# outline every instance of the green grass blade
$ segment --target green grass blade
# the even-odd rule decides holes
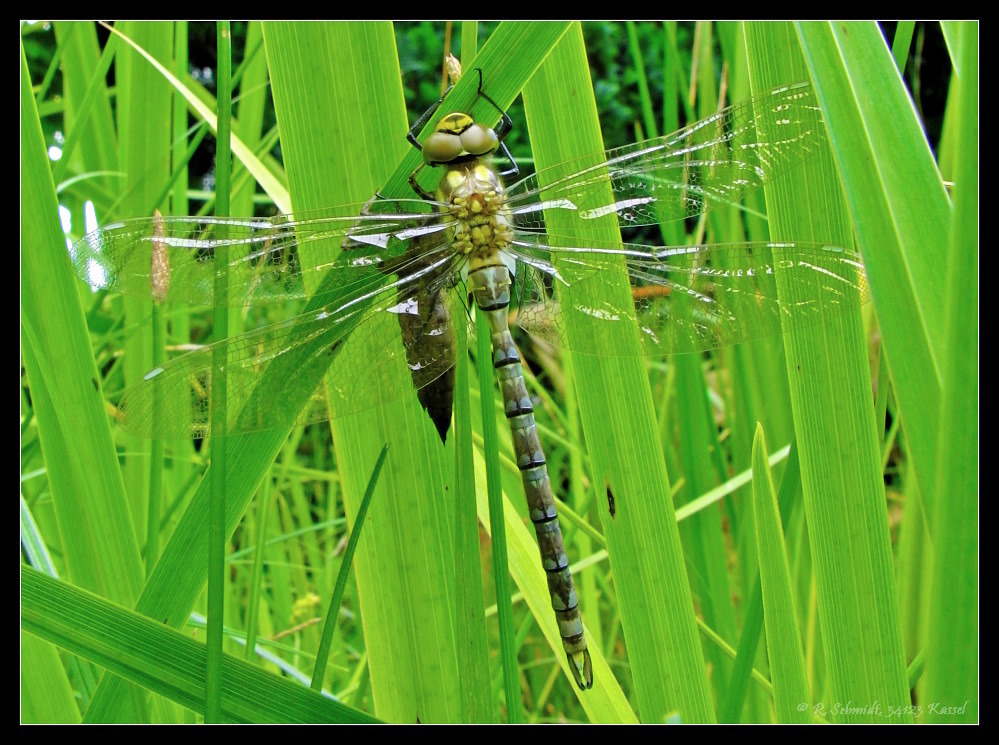
[[[234,101],[234,105],[238,107],[238,124],[234,122],[237,136],[252,152],[257,152],[262,140],[265,108],[269,98],[269,85],[266,56],[263,49],[262,29],[260,22],[251,22],[247,31],[245,55],[256,50],[251,59],[244,58],[241,67],[243,73],[240,78],[238,102]],[[234,188],[232,202],[232,215],[254,214],[253,198],[255,189],[255,180],[241,178],[247,171],[241,162],[234,162],[233,177]],[[242,181],[242,187],[236,186]]]
[[[256,648],[256,640],[260,629],[261,599],[263,592],[263,570],[268,518],[272,501],[271,478],[269,473],[263,481],[256,504],[256,531],[252,545],[255,547],[246,616],[247,642],[244,653],[247,660],[251,659]]]
[[[378,528],[362,534],[355,564],[376,711],[387,720],[402,722],[459,720],[453,589],[453,491],[444,487],[453,472],[452,454],[446,451],[414,395],[409,401],[333,421],[333,436],[348,514],[355,515],[379,449],[388,441],[392,448],[370,511],[369,522]],[[298,211],[365,201],[379,188],[409,148],[404,137],[407,127],[393,33],[388,24],[341,23],[335,24],[265,24],[264,35],[292,200]],[[338,251],[340,246],[323,246],[299,253],[306,265],[321,264]],[[379,333],[399,338],[398,326],[386,320]],[[403,363],[385,374],[405,378],[410,373]],[[365,355],[377,354],[373,349],[358,349]],[[356,116],[364,111],[363,126]]]
[[[784,546],[783,530],[772,476],[766,456],[767,447],[762,427],[758,425],[753,450],[753,489],[762,594],[767,632],[767,646],[777,721],[783,723],[808,723],[811,719],[811,705],[794,606],[789,566]]]
[[[195,711],[203,712],[205,696],[206,647],[185,634],[22,565],[22,628],[36,636],[89,659],[107,669]],[[312,691],[307,687],[264,671],[242,660],[227,656],[223,660],[222,721],[241,722],[361,723],[375,721],[367,715]]]
[[[208,124],[213,130],[217,132],[217,121],[212,104],[207,103],[201,99],[196,91],[184,81],[179,80],[153,55],[149,53],[143,45],[126,34],[120,34],[117,29],[113,29],[113,33],[118,33],[122,40],[143,57],[184,97],[193,113]],[[270,168],[253,153],[252,149],[245,145],[235,134],[232,139],[233,152],[252,174],[268,195],[272,197],[281,210],[290,211],[290,201],[286,189]]]
[[[43,724],[66,723],[79,724],[80,715],[66,671],[62,664],[58,650],[50,644],[23,630],[20,635],[21,691],[20,720],[22,724],[33,723]]]
[[[364,494],[359,506],[354,526],[347,544],[327,613],[321,641],[316,657],[316,662],[310,687],[314,690],[320,690],[329,656],[330,648],[338,614],[352,563],[353,558],[371,499],[387,455],[389,447],[387,443],[382,449],[376,462]]]
[[[901,707],[909,702],[878,441],[874,422],[869,370],[860,315],[848,314],[811,328],[790,330],[784,335],[792,408],[799,447],[808,535],[815,574],[823,646],[830,680],[829,701],[882,702],[882,706]],[[775,239],[823,240],[850,246],[851,233],[847,210],[831,159],[820,152],[807,165],[766,188],[771,235]],[[756,23],[745,26],[753,88],[760,91],[806,76],[795,30],[783,24]],[[839,712],[836,721],[870,721],[876,714],[866,707],[859,712]],[[791,298],[794,290],[778,272],[778,290]]]
[[[637,349],[638,337],[628,340],[606,338],[606,330],[586,347],[603,350],[608,356],[576,355],[573,360],[581,414],[597,484],[609,484],[616,499],[616,515],[611,518],[605,498],[600,500],[600,516],[612,562],[641,717],[645,722],[660,722],[677,712],[684,722],[710,721],[714,717],[682,554],[646,371]],[[523,92],[536,165],[541,167],[601,152],[602,145],[585,51],[579,27],[572,28]],[[565,224],[550,217],[548,225],[552,233],[582,240],[595,236],[614,239],[616,228],[574,224]],[[627,281],[622,273],[619,292],[628,292]],[[594,658],[594,678],[599,681],[600,666]],[[569,327],[570,335],[588,331]],[[630,340],[632,349],[621,349]],[[627,351],[632,356],[614,356]]]
[[[944,314],[936,310],[940,294],[941,268],[946,266],[946,249],[951,210],[944,185],[919,118],[876,23],[801,23],[799,32],[810,73],[825,114],[834,155],[865,264],[893,375],[893,379],[914,468],[930,504],[934,479],[941,390],[940,375]]]
[[[22,103],[21,198],[23,219],[21,237],[26,259],[21,266],[21,320],[25,343],[22,347],[57,517],[60,524],[64,559],[72,582],[123,603],[137,596],[142,580],[138,545],[132,527],[111,434],[78,293],[57,219],[56,199],[26,68],[22,69]],[[101,552],[92,551],[94,545],[103,547]],[[79,437],[81,431],[90,433],[88,437]]]
[[[962,74],[960,79],[958,151],[954,207],[947,261],[947,350],[943,367],[944,384],[938,450],[939,461],[933,526],[934,550],[927,644],[927,702],[939,702],[939,708],[930,711],[930,721],[971,723],[979,721],[979,603],[978,482],[979,396],[978,361],[974,352],[980,345],[978,321],[979,233],[979,179],[978,24],[961,24]]]
[[[460,355],[455,375],[454,432],[456,448],[456,469],[455,570],[456,599],[458,619],[459,670],[463,712],[462,722],[492,723],[495,719],[489,673],[489,650],[486,630],[482,572],[480,557],[479,532],[475,498],[476,491],[469,373],[470,363],[467,355]],[[466,324],[458,323],[455,327],[459,350],[468,343]],[[451,307],[453,315],[464,312],[464,308]]]
[[[60,540],[59,547],[68,578],[75,583],[123,604],[132,603],[142,584],[142,564],[115,450],[78,291],[68,259],[64,237],[58,225],[56,198],[26,66],[21,67],[21,197],[22,213],[21,244],[25,251],[21,269],[21,304],[22,354],[27,374]]]
[[[729,643],[734,644],[736,636],[721,510],[714,508],[700,511],[680,526],[681,538],[688,554],[694,594],[699,598],[704,622]],[[707,385],[700,355],[679,355],[672,361],[677,370],[677,404],[674,415],[683,423],[683,441],[680,452],[685,484],[677,501],[682,505],[693,496],[709,491],[717,481],[710,454],[716,450],[712,437],[715,425],[709,406]],[[712,670],[712,685],[718,693],[727,690],[731,664],[714,645],[709,645],[705,653]]]
[[[653,138],[658,136],[658,130],[654,114],[645,71],[646,67],[644,62],[640,45],[634,22],[628,21],[626,25],[628,37],[628,45],[633,61],[635,73],[638,83],[642,112],[642,119],[644,126],[644,137]]]
[[[212,408],[211,412],[212,430],[210,453],[213,477],[208,529],[209,537],[207,659],[205,723],[218,723],[221,717],[223,618],[225,606],[225,556],[226,552],[225,515],[226,490],[225,473],[225,424],[227,420],[227,378],[225,371],[228,353],[222,346],[213,353],[211,383]],[[216,176],[217,180],[216,213],[222,217],[229,217],[231,173],[231,31],[227,21],[218,21],[217,26],[218,81],[218,144],[216,156]],[[214,251],[214,297],[216,301],[212,314],[216,340],[222,341],[229,335],[230,317],[228,305],[229,251],[223,244]]]
[[[943,21],[940,25],[946,42],[954,72],[960,77],[963,61],[963,57],[960,48],[962,36],[960,30],[961,26],[961,22],[957,21]]]
[[[900,72],[904,72],[915,25],[913,21],[904,21],[898,23],[896,30],[895,36],[892,42],[892,55]]]
[[[728,690],[720,708],[719,720],[726,723],[738,723],[746,701],[749,678],[754,671],[753,664],[760,646],[759,642],[764,620],[763,609],[762,586],[758,572],[748,594],[737,654],[734,662]],[[779,516],[782,525],[787,524],[792,512],[792,507],[800,491],[800,469],[796,442],[791,442],[778,496]],[[767,462],[771,469],[777,464],[772,455]],[[755,467],[750,474],[755,474]]]
[[[499,445],[494,386],[484,384],[493,376],[490,328],[483,314],[477,312],[477,359],[479,379],[483,384],[480,388],[480,402],[482,414],[483,455],[485,461],[490,533],[492,537],[492,553],[500,645],[500,655],[508,723],[514,724],[523,723],[524,717],[519,692],[519,678],[515,645],[511,599],[511,587],[508,570],[507,540],[503,516],[503,501],[499,457]]]

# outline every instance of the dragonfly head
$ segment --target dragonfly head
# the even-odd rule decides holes
[[[499,139],[493,129],[475,122],[468,114],[457,112],[448,115],[437,124],[434,131],[423,144],[422,150],[425,163],[431,166],[444,165],[466,157],[481,157],[496,151],[499,146]]]

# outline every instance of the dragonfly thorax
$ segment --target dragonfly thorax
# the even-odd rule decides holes
[[[510,225],[510,214],[504,189],[499,177],[493,169],[478,159],[451,165],[438,186],[437,199],[450,205],[449,212],[456,221],[452,247],[461,254],[491,255],[503,250],[512,242],[513,234]]]

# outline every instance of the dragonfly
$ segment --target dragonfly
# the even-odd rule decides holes
[[[225,375],[225,434],[309,424],[372,408],[416,391],[444,442],[449,426],[454,367],[459,354],[453,324],[469,320],[453,312],[452,292],[484,314],[491,337],[494,367],[569,669],[579,689],[592,687],[592,668],[545,459],[510,320],[540,340],[591,355],[593,334],[569,332],[574,323],[637,337],[640,353],[651,356],[702,351],[781,333],[785,328],[823,322],[869,299],[862,259],[853,249],[819,243],[786,241],[670,246],[659,242],[574,241],[546,229],[555,214],[584,222],[614,216],[623,229],[691,219],[717,207],[738,205],[745,195],[801,164],[827,142],[821,111],[808,82],[776,88],[668,135],[602,153],[599,157],[544,169],[507,187],[492,156],[498,152],[514,164],[501,141],[511,126],[505,112],[494,129],[459,111],[444,117],[424,142],[409,138],[424,154],[424,166],[444,169],[435,193],[426,193],[411,176],[416,197],[334,207],[317,212],[254,218],[156,217],[113,223],[90,233],[69,249],[76,274],[93,288],[170,302],[215,304],[216,253],[224,251],[228,306],[240,307],[307,299],[301,314],[200,347],[154,368],[122,394],[115,417],[123,430],[147,437],[205,437],[213,433],[212,375]],[[298,251],[311,245],[330,247],[328,260],[305,266]],[[776,274],[785,274],[795,291],[785,298],[776,289]],[[410,372],[403,385],[390,373],[403,359]],[[632,292],[607,292],[626,276]]]

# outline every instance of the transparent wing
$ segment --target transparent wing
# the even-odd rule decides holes
[[[211,387],[216,353],[225,360],[227,403],[226,433],[236,433],[313,423],[364,410],[401,398],[434,382],[454,366],[454,346],[423,343],[449,331],[446,318],[434,312],[436,295],[446,291],[464,259],[443,245],[398,259],[391,269],[396,275],[394,281],[380,271],[352,279],[355,262],[349,250],[329,270],[348,280],[350,291],[343,299],[288,320],[221,341],[175,359],[148,373],[143,380],[125,391],[118,405],[118,421],[124,430],[146,437],[204,437],[211,432]],[[399,376],[397,370],[404,361],[409,366],[410,376]],[[331,372],[329,387],[322,385],[326,372]]]
[[[569,210],[583,219],[617,213],[623,227],[663,223],[695,216],[721,205],[737,204],[745,194],[801,163],[825,143],[826,135],[821,110],[809,83],[800,83],[780,88],[725,109],[676,133],[547,168],[513,185],[507,192],[515,227],[534,232],[544,231],[544,210]],[[608,185],[613,193],[613,200],[606,197]]]
[[[447,220],[436,209],[445,206],[422,200],[374,200],[364,205],[347,205],[326,210],[265,218],[155,217],[119,222],[89,233],[69,250],[76,274],[93,288],[165,301],[214,305],[215,254],[222,246],[227,250],[228,305],[236,307],[305,297],[305,274],[319,276],[331,269],[349,272],[336,287],[350,281],[355,267],[377,266],[400,257],[417,237],[426,251],[446,241]],[[305,268],[299,260],[300,249],[322,242],[331,249],[329,261]],[[352,263],[344,264],[334,259],[335,249],[350,246]]]
[[[555,248],[541,241],[541,237],[521,234],[510,249],[518,258],[515,286],[518,324],[540,339],[577,352],[597,353],[590,343],[602,333],[629,334],[637,327],[644,353],[652,356],[702,351],[781,333],[786,327],[816,324],[859,306],[870,298],[861,257],[854,251],[824,244],[799,242],[768,242],[687,246],[666,248],[627,244],[589,244],[584,248]],[[778,295],[775,274],[786,276],[788,292]],[[576,334],[568,334],[566,317],[576,313]],[[626,270],[630,291],[625,290],[620,269]]]

